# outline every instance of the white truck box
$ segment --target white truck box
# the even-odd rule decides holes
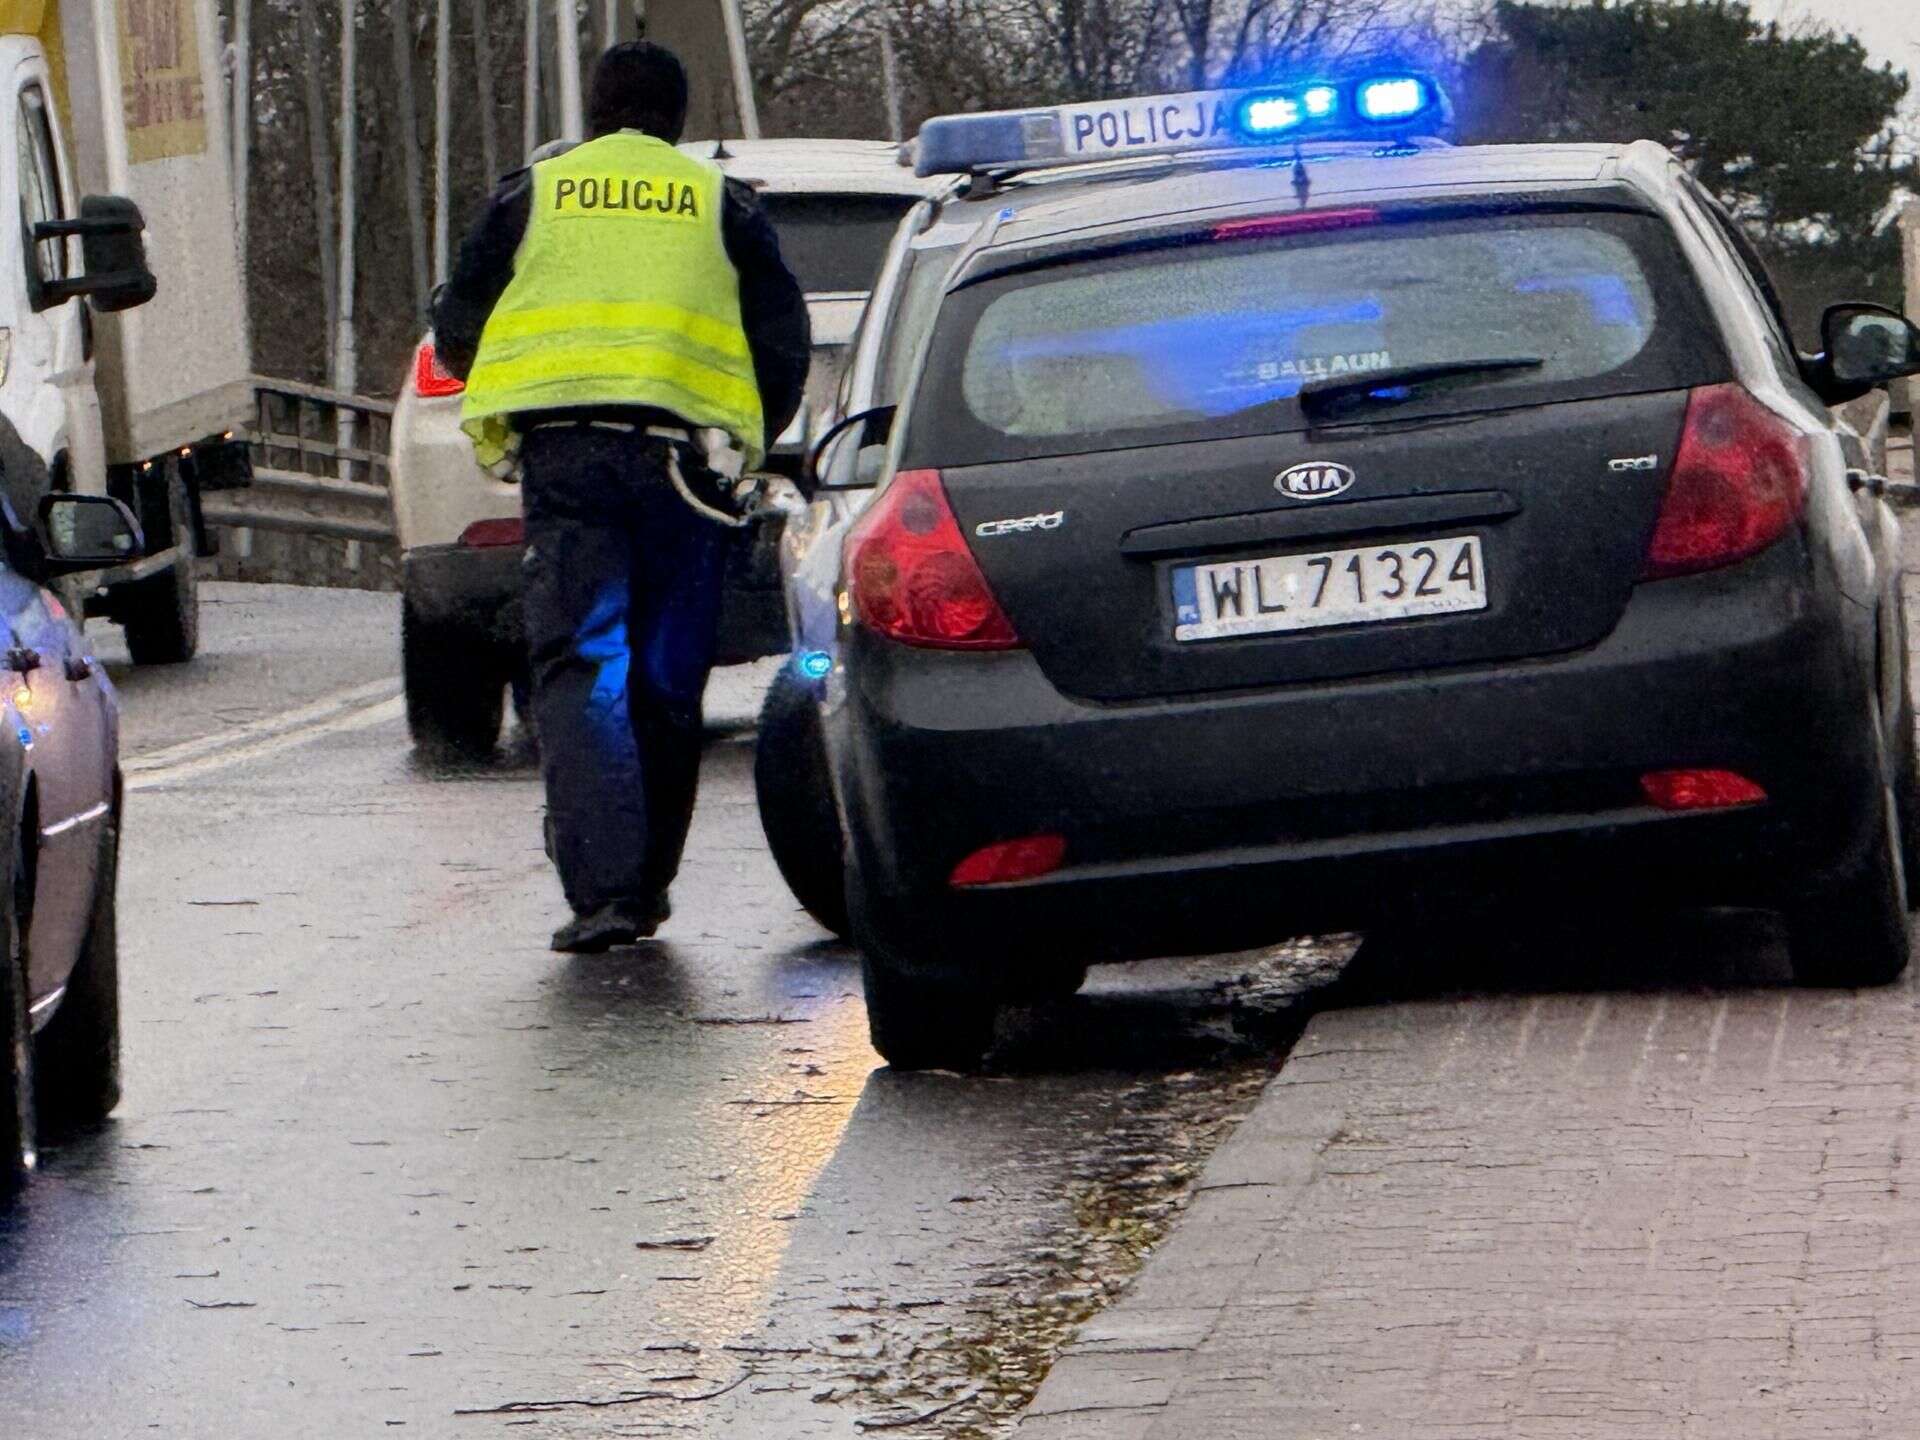
[[[57,0],[46,0],[38,32],[48,56],[80,194],[117,194],[133,199],[145,217],[148,262],[159,284],[155,299],[140,308],[96,318],[96,378],[108,461],[121,464],[139,461],[214,437],[249,422],[254,398],[245,297],[234,231],[226,115],[221,96],[217,13],[212,0]]]

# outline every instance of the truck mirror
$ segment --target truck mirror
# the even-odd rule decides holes
[[[158,284],[148,266],[143,242],[144,220],[135,202],[120,196],[87,196],[81,202],[79,219],[42,222],[34,226],[35,241],[79,236],[82,241],[85,274],[80,278],[45,282],[40,289],[41,309],[80,296],[86,296],[97,311],[111,312],[134,308],[154,298]]]
[[[144,547],[142,532],[130,509],[122,502],[107,496],[61,493],[44,497],[39,508],[40,527],[48,569],[54,573],[73,572],[125,564],[139,557]]]

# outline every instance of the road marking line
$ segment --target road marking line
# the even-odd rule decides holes
[[[261,737],[302,728],[313,723],[396,695],[399,683],[389,677],[344,690],[292,710],[278,712],[206,735],[135,755],[123,761],[123,772],[130,775],[171,767],[199,756],[233,748]]]
[[[206,737],[133,757],[123,765],[128,791],[144,790],[302,746],[328,736],[368,728],[402,717],[405,706],[393,680],[384,680],[352,689],[302,708],[240,726],[217,737]]]

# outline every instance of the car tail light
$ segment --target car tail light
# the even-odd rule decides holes
[[[522,545],[525,541],[525,524],[522,518],[512,517],[477,521],[467,526],[460,536],[460,545],[471,548],[489,548]]]
[[[1648,553],[1643,578],[1658,579],[1722,567],[1753,556],[1782,538],[1804,514],[1810,468],[1808,440],[1737,384],[1724,384],[1695,389],[1691,394],[1668,489]]]
[[[950,875],[949,883],[952,888],[965,888],[1031,879],[1057,871],[1065,861],[1066,845],[1065,837],[1055,834],[1043,834],[988,845],[974,852],[958,863]]]
[[[847,586],[859,619],[871,629],[906,644],[936,648],[983,650],[1015,649],[1021,643],[970,552],[953,513],[938,470],[900,471],[854,528],[848,539]]]
[[[1763,803],[1768,799],[1765,789],[1749,778],[1732,771],[1713,769],[1676,769],[1648,773],[1641,777],[1641,788],[1649,803],[1662,810],[1677,811],[1721,809]]]
[[[416,353],[413,379],[416,393],[425,398],[442,398],[462,393],[465,388],[464,382],[440,366],[433,341],[421,342]]]

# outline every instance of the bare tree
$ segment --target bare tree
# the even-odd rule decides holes
[[[490,184],[499,174],[498,118],[495,105],[493,65],[488,0],[471,0],[471,17],[480,136],[482,173]]]
[[[323,305],[328,339],[336,335],[339,314],[335,244],[334,240],[335,208],[333,195],[331,146],[328,130],[328,108],[323,89],[326,49],[315,0],[300,0],[301,47],[306,51],[303,78],[306,128],[314,197],[313,231],[319,242]]]
[[[426,312],[428,285],[427,228],[417,116],[417,97],[414,68],[415,39],[408,0],[391,0],[390,21],[395,79],[397,144],[401,154],[410,249],[410,270],[415,313]]]

